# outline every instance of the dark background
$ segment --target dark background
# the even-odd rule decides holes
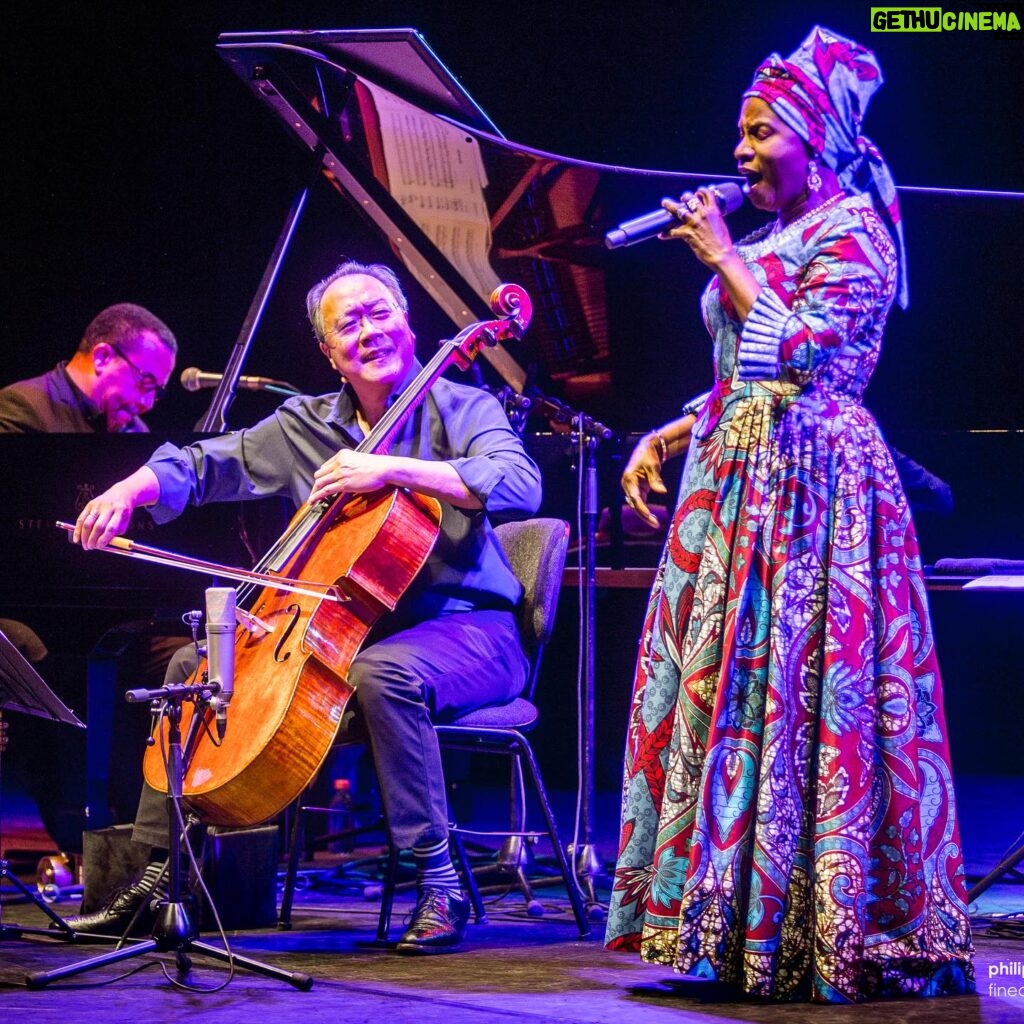
[[[5,11],[3,224],[6,256],[0,313],[4,358],[0,384],[38,374],[70,354],[90,317],[113,301],[141,302],[167,321],[180,339],[179,367],[224,368],[292,199],[307,179],[303,154],[216,54],[221,31],[415,27],[507,138],[538,149],[606,164],[698,173],[710,179],[730,175],[739,97],[760,60],[773,50],[789,54],[817,22],[875,49],[886,77],[864,124],[902,186],[1015,192],[1024,188],[1024,116],[1020,98],[1024,41],[981,33],[871,34],[868,3],[634,3],[606,5],[561,2],[393,3],[250,2],[61,4],[18,0]],[[908,312],[894,311],[868,402],[891,439],[954,484],[958,512],[951,520],[919,521],[928,562],[948,554],[1024,557],[1019,511],[1023,391],[1020,318],[1020,251],[1024,205],[1019,199],[927,195],[903,192],[912,302]],[[653,242],[621,254],[621,266],[638,276],[635,290],[613,292],[615,402],[606,417],[617,432],[647,429],[709,383],[708,347],[695,304],[707,274],[684,254]],[[940,649],[958,709],[954,748],[975,767],[1017,768],[1003,732],[983,731],[974,724],[1014,700],[1021,679],[1005,633],[1020,627],[1018,598],[994,606],[957,595],[960,606],[937,608]],[[335,193],[320,190],[303,224],[244,372],[288,379],[307,390],[330,390],[331,376],[298,365],[312,344],[301,301],[307,288],[344,256],[387,259],[390,254]],[[641,596],[603,593],[599,599],[600,729],[609,782],[616,774]],[[155,430],[187,429],[201,416],[210,397],[175,390],[149,419]],[[573,518],[561,497],[572,492],[571,462],[556,460],[544,469],[553,512]],[[421,291],[409,287],[421,341],[451,329]],[[574,670],[574,626],[566,608],[562,651],[552,651],[552,666]],[[265,411],[256,396],[239,395],[230,423],[239,427]],[[614,470],[603,469],[603,493],[614,502]],[[747,209],[733,216],[744,230],[758,221]],[[632,214],[658,205],[652,194]]]
[[[36,374],[69,353],[94,313],[112,301],[136,301],[151,308],[175,329],[181,344],[180,366],[224,367],[292,198],[307,179],[303,154],[216,54],[220,31],[403,26],[417,28],[507,138],[540,149],[602,163],[724,176],[735,173],[732,153],[739,96],[758,62],[774,49],[788,55],[817,21],[875,49],[886,77],[864,124],[903,186],[1020,191],[1024,129],[1020,97],[1024,39],[994,39],[990,33],[871,34],[868,3],[640,3],[607,5],[540,2],[455,4],[228,2],[71,5],[21,2],[5,17],[7,46],[0,66],[5,102],[4,223],[7,255],[0,322],[5,338],[3,381]],[[907,313],[893,312],[886,351],[868,399],[886,428],[1019,427],[1024,387],[1016,311],[1022,202],[903,196],[913,304]],[[637,259],[650,264],[649,287],[612,310],[625,328],[612,344],[624,404],[613,413],[615,429],[641,429],[707,381],[707,344],[691,297],[704,285],[705,272],[669,247],[652,244],[619,253],[622,267]],[[247,363],[247,372],[279,376],[309,339],[301,304],[304,291],[344,254],[376,256],[375,241],[333,192],[313,211],[313,222],[287,259],[279,299]],[[150,417],[154,427],[188,427],[200,416],[210,395],[182,396],[180,392]],[[413,290],[421,336],[431,302]],[[319,390],[332,386],[325,375],[298,384]],[[736,222],[745,229],[758,221],[747,211]],[[251,414],[238,406],[235,426]],[[653,194],[636,213],[657,205]]]

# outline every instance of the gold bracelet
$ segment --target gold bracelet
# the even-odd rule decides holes
[[[669,452],[668,445],[665,438],[658,430],[653,430],[650,435],[658,441],[660,456],[660,460],[663,465],[669,458]]]

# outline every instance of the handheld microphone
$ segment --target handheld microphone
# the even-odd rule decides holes
[[[201,389],[218,387],[225,374],[202,371],[196,367],[189,367],[182,371],[180,378],[180,383],[185,390],[194,392]],[[284,385],[280,382],[270,378],[251,376],[240,376],[236,382],[236,388],[246,390],[256,390],[279,389]],[[295,390],[288,385],[289,390]]]
[[[605,235],[605,245],[610,249],[630,245],[659,235],[669,227],[678,223],[676,216],[663,208],[623,223]],[[734,211],[742,204],[744,197],[741,187],[733,182],[724,182],[700,187],[712,194],[717,200],[720,209],[724,216]]]
[[[222,740],[226,732],[227,710],[233,696],[235,667],[236,593],[235,588],[220,588],[212,587],[205,590],[208,673],[208,683],[217,685],[217,690],[211,701],[215,713],[218,736]]]

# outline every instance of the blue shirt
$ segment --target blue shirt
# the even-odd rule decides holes
[[[410,622],[446,613],[477,608],[514,607],[522,591],[493,534],[490,521],[525,518],[536,512],[541,501],[541,477],[495,397],[476,388],[439,378],[407,421],[391,448],[393,455],[448,462],[483,505],[482,511],[464,510],[442,503],[441,533],[427,562],[394,613]],[[163,444],[146,463],[160,482],[160,500],[149,510],[158,524],[176,517],[187,505],[285,495],[299,507],[311,491],[314,472],[338,450],[357,447],[362,438],[349,385],[336,394],[290,397],[270,416],[253,426],[181,447]],[[406,386],[421,367],[414,364]]]

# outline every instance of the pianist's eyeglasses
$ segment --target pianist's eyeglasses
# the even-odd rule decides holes
[[[140,369],[117,345],[110,343],[110,347],[129,367],[132,371],[137,388],[143,394],[152,395],[154,403],[160,400],[166,393],[166,386],[159,384],[153,375]]]

